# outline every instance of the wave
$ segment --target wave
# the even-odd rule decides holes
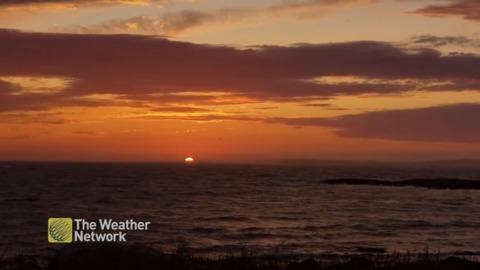
[[[224,221],[249,221],[250,219],[249,217],[241,216],[215,216],[211,217],[203,217],[195,218],[196,220],[209,221],[213,221],[217,220]]]
[[[223,228],[219,228],[201,227],[196,227],[192,229],[190,229],[191,232],[203,234],[207,234],[222,233],[227,232],[228,230]]]
[[[395,181],[372,179],[342,178],[344,179],[333,179],[325,180],[324,183],[332,185],[338,185],[342,184],[351,185],[374,185],[383,186],[404,187],[406,186],[421,187],[433,189],[480,189],[480,180],[460,179],[453,179],[447,178],[443,179],[439,178],[435,179],[408,179],[397,181]]]

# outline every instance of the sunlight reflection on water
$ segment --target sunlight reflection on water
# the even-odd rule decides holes
[[[145,232],[135,232],[129,235],[129,241],[152,245],[166,251],[176,248],[182,240],[199,252],[235,252],[245,248],[261,252],[306,253],[316,252],[353,253],[364,248],[384,248],[388,251],[423,251],[428,244],[429,249],[445,252],[480,252],[480,190],[432,190],[424,188],[404,187],[329,185],[322,183],[325,179],[350,177],[395,180],[419,177],[448,177],[480,179],[480,169],[360,168],[224,165],[109,164],[15,163],[0,167],[0,198],[1,204],[0,247],[27,252],[34,252],[50,247],[46,240],[46,222],[48,217],[63,216],[88,219],[111,218],[118,220],[131,219],[152,221],[152,230]]]

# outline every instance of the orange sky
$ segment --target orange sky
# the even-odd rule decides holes
[[[91,0],[61,1],[8,0],[0,2],[0,160],[137,161],[182,161],[187,155],[206,162],[242,162],[297,158],[352,160],[414,161],[444,159],[480,158],[480,65],[479,4],[471,0],[423,1],[377,0],[297,0],[233,1],[207,0],[191,1],[173,0],[113,1]]]

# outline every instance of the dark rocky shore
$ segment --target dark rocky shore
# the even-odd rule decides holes
[[[73,244],[62,249],[53,256],[46,258],[21,255],[0,259],[0,270],[8,270],[122,270],[128,270],[132,269],[139,270],[409,270],[469,270],[480,269],[480,262],[473,260],[434,253],[414,254],[401,254],[379,255],[368,254],[346,255],[318,255],[309,257],[281,256],[272,255],[268,256],[261,256],[248,253],[236,256],[225,256],[216,258],[196,257],[187,248],[180,249],[174,254],[162,253],[152,248],[143,246],[110,244],[84,245],[77,245]]]
[[[349,178],[347,179],[334,179],[326,180],[325,183],[333,185],[347,184],[348,185],[375,185],[386,186],[403,187],[407,186],[420,187],[435,189],[480,189],[480,180],[451,179],[409,179],[398,181],[392,181],[372,179],[361,179]]]

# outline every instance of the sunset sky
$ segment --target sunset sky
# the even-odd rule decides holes
[[[254,161],[299,158],[339,160],[422,161],[426,160],[480,158],[480,0],[158,0],[1,0],[0,5],[0,160],[133,161],[181,161],[189,155],[206,162]]]

